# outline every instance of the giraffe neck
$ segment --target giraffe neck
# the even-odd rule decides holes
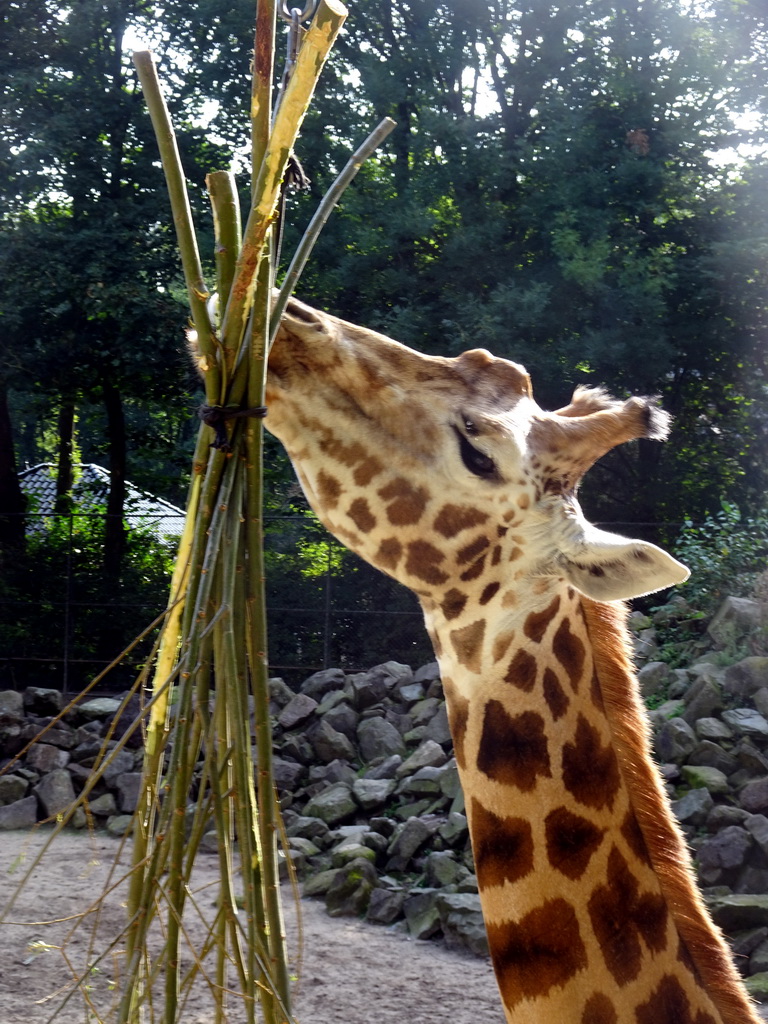
[[[727,951],[703,912],[686,871],[687,855],[650,762],[644,720],[634,697],[635,684],[626,655],[623,619],[614,607],[593,604],[557,579],[541,580],[526,608],[506,608],[492,599],[481,617],[477,607],[450,619],[444,603],[424,608],[439,658],[467,812],[491,954],[508,1020],[517,1024],[551,1021],[585,1024],[719,1024],[753,1019],[738,988],[719,996],[720,979],[732,975]]]

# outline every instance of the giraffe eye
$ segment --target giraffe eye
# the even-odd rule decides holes
[[[496,463],[488,456],[471,445],[467,439],[460,431],[456,430],[459,443],[460,454],[465,467],[473,474],[484,479],[490,479],[497,476]],[[470,421],[465,421],[465,425]]]

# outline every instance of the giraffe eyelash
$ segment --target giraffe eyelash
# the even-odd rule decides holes
[[[474,475],[486,480],[498,479],[498,474],[495,462],[488,456],[470,444],[466,437],[461,431],[453,427],[459,442],[459,450],[462,461],[466,469]],[[474,424],[465,417],[464,422],[465,428],[469,434],[473,436],[468,428],[471,424],[477,434]]]

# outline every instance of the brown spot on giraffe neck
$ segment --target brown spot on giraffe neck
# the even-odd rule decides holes
[[[374,563],[386,571],[393,572],[396,568],[403,554],[403,548],[401,542],[396,538],[386,538],[380,543],[379,548],[374,557]]]
[[[602,993],[596,993],[589,998],[585,1005],[580,1024],[617,1024],[618,1021],[617,1012],[608,996]]]
[[[669,975],[665,975],[650,998],[636,1009],[637,1024],[717,1024],[712,1015],[701,1010],[694,1015],[688,997],[677,979]]]
[[[598,809],[612,806],[620,787],[620,773],[615,753],[610,744],[602,745],[599,731],[579,713],[574,742],[566,743],[563,748],[562,759],[562,777],[564,786],[580,804]]]
[[[339,481],[335,478],[321,469],[318,473],[316,490],[322,507],[333,508],[337,505],[342,492],[342,487]]]
[[[471,506],[447,504],[440,510],[434,522],[434,528],[447,539],[451,539],[462,531],[482,524],[487,521],[489,515]]]
[[[462,565],[474,560],[475,558],[488,548],[490,543],[488,538],[484,535],[480,535],[458,551],[456,560],[458,565]]]
[[[486,809],[477,799],[473,798],[470,804],[470,817],[473,853],[480,890],[508,882],[515,882],[525,877],[533,870],[534,854],[532,831],[530,823],[524,819],[516,817],[501,817]]]
[[[347,511],[347,514],[359,530],[363,533],[368,533],[375,528],[377,521],[371,510],[367,500],[363,497],[359,497],[354,499]]]
[[[572,880],[577,880],[583,875],[595,851],[600,847],[605,831],[583,817],[574,814],[565,807],[560,807],[549,813],[545,820],[546,847],[548,859],[554,868]]]
[[[545,670],[543,678],[543,689],[544,697],[554,720],[556,721],[564,715],[569,707],[570,701],[559,681],[557,674],[548,667]]]
[[[479,601],[480,606],[484,606],[489,603],[499,590],[501,585],[498,581],[487,583],[480,596]]]
[[[523,628],[525,635],[534,642],[539,643],[541,640],[549,624],[556,614],[560,606],[561,600],[559,594],[552,601],[547,608],[540,612],[531,612],[526,619]]]
[[[579,972],[587,969],[587,954],[579,929],[578,921],[571,905],[562,898],[547,901],[518,920],[498,924],[490,923],[486,925],[492,959],[503,1001],[511,1012],[522,1000],[545,996],[555,987],[562,987]]]
[[[537,673],[537,660],[528,652],[520,647],[513,657],[504,677],[504,681],[513,685],[525,692],[531,692],[535,684]]]
[[[659,953],[665,949],[668,911],[663,897],[659,894],[640,894],[638,880],[632,874],[626,861],[615,846],[609,856],[606,883],[597,887],[588,901],[587,908],[606,966],[617,984],[621,987],[638,978],[642,965],[641,938],[652,952]]]
[[[450,588],[446,593],[440,604],[441,611],[446,619],[450,621],[460,615],[467,603],[467,595],[454,588]]]
[[[390,523],[396,526],[412,525],[419,522],[425,510],[429,495],[426,489],[412,484],[402,477],[397,477],[376,492],[387,504],[386,513]]]
[[[439,585],[447,581],[449,575],[438,567],[445,559],[444,554],[426,540],[411,541],[407,546],[407,556],[405,568],[408,573],[418,579],[430,584]]]
[[[486,625],[485,619],[480,619],[464,627],[450,631],[451,642],[458,660],[471,671],[479,671],[481,661],[482,647]]]
[[[538,713],[528,711],[513,717],[509,715],[501,702],[492,699],[486,704],[477,759],[477,768],[491,779],[504,785],[512,785],[523,791],[531,791],[535,786],[539,776],[551,778],[551,768],[543,719]]]
[[[577,691],[583,670],[586,652],[583,642],[578,636],[571,632],[569,618],[564,618],[555,633],[552,643],[555,656],[567,673],[574,691]]]
[[[460,694],[452,680],[444,676],[442,681],[446,699],[446,704],[449,723],[457,764],[462,770],[466,768],[467,762],[465,751],[465,743],[469,714],[469,701]]]

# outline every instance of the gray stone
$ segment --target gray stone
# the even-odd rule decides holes
[[[28,752],[26,758],[26,766],[43,774],[65,767],[70,759],[70,754],[66,751],[54,746],[44,743],[35,743]]]
[[[426,726],[432,721],[440,706],[440,702],[437,698],[431,697],[427,697],[420,701],[411,708],[409,714],[412,721],[415,727]]]
[[[445,764],[448,759],[442,747],[432,739],[424,739],[416,750],[397,768],[396,777],[401,778],[407,775],[412,775],[422,767],[439,767]]]
[[[109,792],[88,800],[88,805],[90,812],[94,815],[101,817],[108,817],[116,814],[118,809],[114,795]]]
[[[751,997],[759,1002],[768,1002],[768,973],[762,972],[745,979],[744,983],[747,991]]]
[[[468,823],[466,815],[460,812],[450,812],[447,820],[438,830],[439,836],[450,846],[464,846],[468,837]]]
[[[135,759],[133,753],[122,748],[121,750],[110,753],[103,766],[102,772],[102,776],[107,784],[110,784],[120,775],[133,771],[135,764]]]
[[[400,889],[377,888],[372,891],[366,913],[366,920],[373,923],[388,925],[393,923],[402,915],[405,893]]]
[[[752,694],[752,700],[757,710],[767,718],[768,718],[768,687],[763,686]]]
[[[19,775],[13,774],[0,775],[0,806],[4,806],[20,800],[25,796],[29,787],[28,781]]]
[[[410,685],[415,681],[413,669],[408,665],[392,660],[373,667],[371,672],[381,676],[384,680],[386,685],[389,690],[395,689],[399,691],[404,686]]]
[[[740,875],[737,881],[733,887],[733,891],[738,894],[765,893],[768,889],[768,868],[756,866],[748,864]]]
[[[701,717],[694,724],[694,729],[698,737],[702,740],[717,741],[730,739],[733,735],[732,731],[720,718],[710,717]]]
[[[738,826],[731,826],[724,829],[715,836],[704,841],[699,848],[696,856],[700,878],[707,886],[720,882],[722,873],[739,869],[744,866],[753,844],[752,836],[747,830]]]
[[[440,679],[440,671],[437,661],[432,661],[422,666],[415,671],[414,676],[414,681],[426,683],[431,683]]]
[[[34,792],[41,804],[45,817],[53,817],[68,810],[75,799],[75,795],[71,775],[63,767],[46,774],[34,788]]]
[[[411,705],[419,701],[424,698],[424,689],[423,684],[414,682],[406,686],[403,686],[398,689],[398,697],[405,705]]]
[[[316,765],[310,768],[309,774],[310,782],[322,782],[324,787],[339,782],[343,782],[351,786],[358,776],[356,771],[344,760],[337,759],[325,765]]]
[[[479,895],[471,893],[439,893],[436,904],[440,918],[441,927],[446,943],[450,947],[467,948],[476,955],[487,957],[489,953],[488,941],[481,908]]]
[[[342,842],[331,850],[331,862],[333,867],[343,867],[348,863],[355,860],[362,859],[375,863],[376,855],[375,850],[363,842],[358,841],[356,838],[350,838]]]
[[[728,936],[728,942],[737,960],[743,962],[744,958],[748,958],[757,948],[761,944],[768,938],[768,925],[763,927],[748,929]]]
[[[755,950],[750,957],[749,968],[750,975],[753,975],[768,971],[768,942],[763,941]]]
[[[733,825],[744,825],[750,814],[741,808],[728,805],[716,805],[711,811],[706,819],[706,827],[711,832],[715,832],[728,826]]]
[[[726,751],[718,744],[710,740],[702,740],[688,757],[688,765],[701,766],[717,769],[727,776],[739,769],[739,762],[733,754]]]
[[[274,779],[275,784],[279,792],[293,791],[303,775],[306,767],[293,761],[278,757],[274,757],[272,763]]]
[[[288,686],[282,678],[278,677],[273,677],[268,680],[268,685],[270,702],[274,704],[277,708],[283,708],[292,700],[295,695],[293,690]]]
[[[303,886],[302,893],[305,897],[309,897],[325,895],[338,874],[338,869],[327,869],[312,875],[304,881]]]
[[[458,863],[451,851],[433,851],[426,856],[424,867],[426,886],[441,888],[455,883],[466,874],[466,869]]]
[[[360,722],[357,728],[357,737],[363,761],[369,762],[380,757],[387,757],[395,754],[402,756],[406,753],[405,745],[399,732],[394,726],[383,718],[376,717],[366,719]]]
[[[655,747],[660,760],[677,764],[682,764],[697,746],[697,740],[695,734],[690,724],[682,718],[673,718],[664,723],[655,738]]]
[[[386,757],[377,764],[375,763],[366,770],[366,778],[370,780],[379,779],[395,779],[398,767],[402,764],[403,758],[399,755],[396,754]]]
[[[727,710],[722,713],[722,720],[738,735],[756,737],[762,739],[768,739],[768,721],[756,710],[749,708],[736,708],[738,709]]]
[[[372,779],[365,777],[356,780],[352,785],[352,793],[362,809],[368,811],[382,807],[394,793],[396,784],[393,779]]]
[[[15,721],[22,717],[24,708],[23,697],[20,692],[13,690],[2,690],[0,693],[0,722],[6,715]]]
[[[350,761],[355,761],[355,750],[348,737],[335,729],[323,719],[313,727],[308,738],[314,749],[318,758],[323,761],[328,762],[338,759]]]
[[[77,705],[77,710],[81,717],[87,720],[103,720],[113,718],[120,708],[122,701],[116,698],[103,697],[99,698],[94,698],[82,704]]]
[[[700,718],[712,716],[713,712],[718,711],[723,707],[722,695],[719,685],[710,679],[700,679],[690,687],[685,696],[686,707],[682,718],[692,726]]]
[[[641,692],[644,698],[655,695],[672,680],[673,675],[668,663],[656,661],[649,661],[639,669],[637,676]]]
[[[750,632],[759,626],[761,621],[761,610],[759,602],[745,598],[727,597],[721,605],[707,627],[707,631],[718,646],[724,646],[737,637]]]
[[[336,730],[346,736],[351,742],[355,742],[357,735],[357,727],[360,720],[360,715],[345,701],[341,701],[325,712],[324,719]]]
[[[357,804],[353,796],[349,785],[340,781],[315,796],[305,805],[304,812],[305,816],[319,818],[329,825],[335,825],[352,816],[357,811]]]
[[[438,890],[434,889],[413,890],[404,900],[403,909],[409,932],[413,938],[422,940],[429,939],[437,935],[441,929],[440,913],[437,908],[437,902]]]
[[[768,817],[761,814],[747,816],[743,823],[745,829],[749,831],[754,840],[764,853],[768,856]]]
[[[117,794],[118,809],[124,814],[132,813],[137,807],[142,785],[142,774],[138,772],[126,772],[116,777],[114,784]]]
[[[116,837],[121,837],[132,829],[133,817],[131,814],[119,814],[107,819],[105,827],[108,833]]]
[[[412,775],[402,778],[397,788],[397,794],[420,795],[435,795],[441,792],[440,781],[442,769],[433,767],[424,767]]]
[[[730,666],[725,671],[724,688],[727,692],[739,696],[752,696],[762,689],[768,687],[768,657],[752,656]]]
[[[345,674],[340,668],[329,668],[317,672],[310,676],[301,684],[300,691],[304,694],[319,700],[333,690],[341,690],[345,684]]]
[[[314,714],[318,706],[317,700],[305,693],[299,693],[291,699],[278,716],[278,722],[283,729],[291,730],[307,722]]]
[[[755,776],[759,776],[768,774],[768,758],[759,751],[750,738],[742,738],[733,748],[731,753],[735,758],[740,766],[748,771]]]
[[[329,832],[329,827],[327,823],[320,818],[303,815],[299,815],[286,825],[286,833],[288,837],[299,837],[308,839],[314,842],[322,847]]]
[[[76,746],[76,730],[66,722],[60,721],[53,725],[47,728],[42,737],[42,742],[63,749],[70,750]]]
[[[349,676],[346,683],[346,690],[349,696],[350,702],[356,710],[362,711],[382,702],[387,695],[388,690],[386,677],[372,670],[368,672],[360,673]]]
[[[672,803],[672,811],[681,823],[695,825],[703,824],[714,807],[714,802],[708,790],[704,789],[694,789]]]
[[[0,830],[10,830],[30,828],[37,822],[38,812],[38,802],[36,796],[29,796],[0,807]]]
[[[734,894],[732,895],[719,895],[707,901],[713,918],[716,924],[729,933],[768,925],[768,895],[752,894]]]
[[[377,874],[374,866],[368,859],[359,858],[351,861],[337,872],[325,894],[325,903],[328,914],[333,917],[348,916],[359,917],[366,912],[372,893],[378,882]]]
[[[413,856],[430,839],[431,831],[419,817],[410,817],[396,830],[388,848],[389,859],[387,865],[387,871],[403,871]]]
[[[23,694],[23,704],[27,712],[45,716],[56,716],[64,706],[63,696],[60,690],[32,686],[26,688]]]
[[[451,736],[446,704],[443,701],[426,727],[425,738],[434,741],[444,747],[448,746],[451,742]]]
[[[717,768],[701,765],[684,765],[681,770],[683,778],[692,789],[704,788],[713,793],[725,793],[729,792],[728,780],[725,774]]]

